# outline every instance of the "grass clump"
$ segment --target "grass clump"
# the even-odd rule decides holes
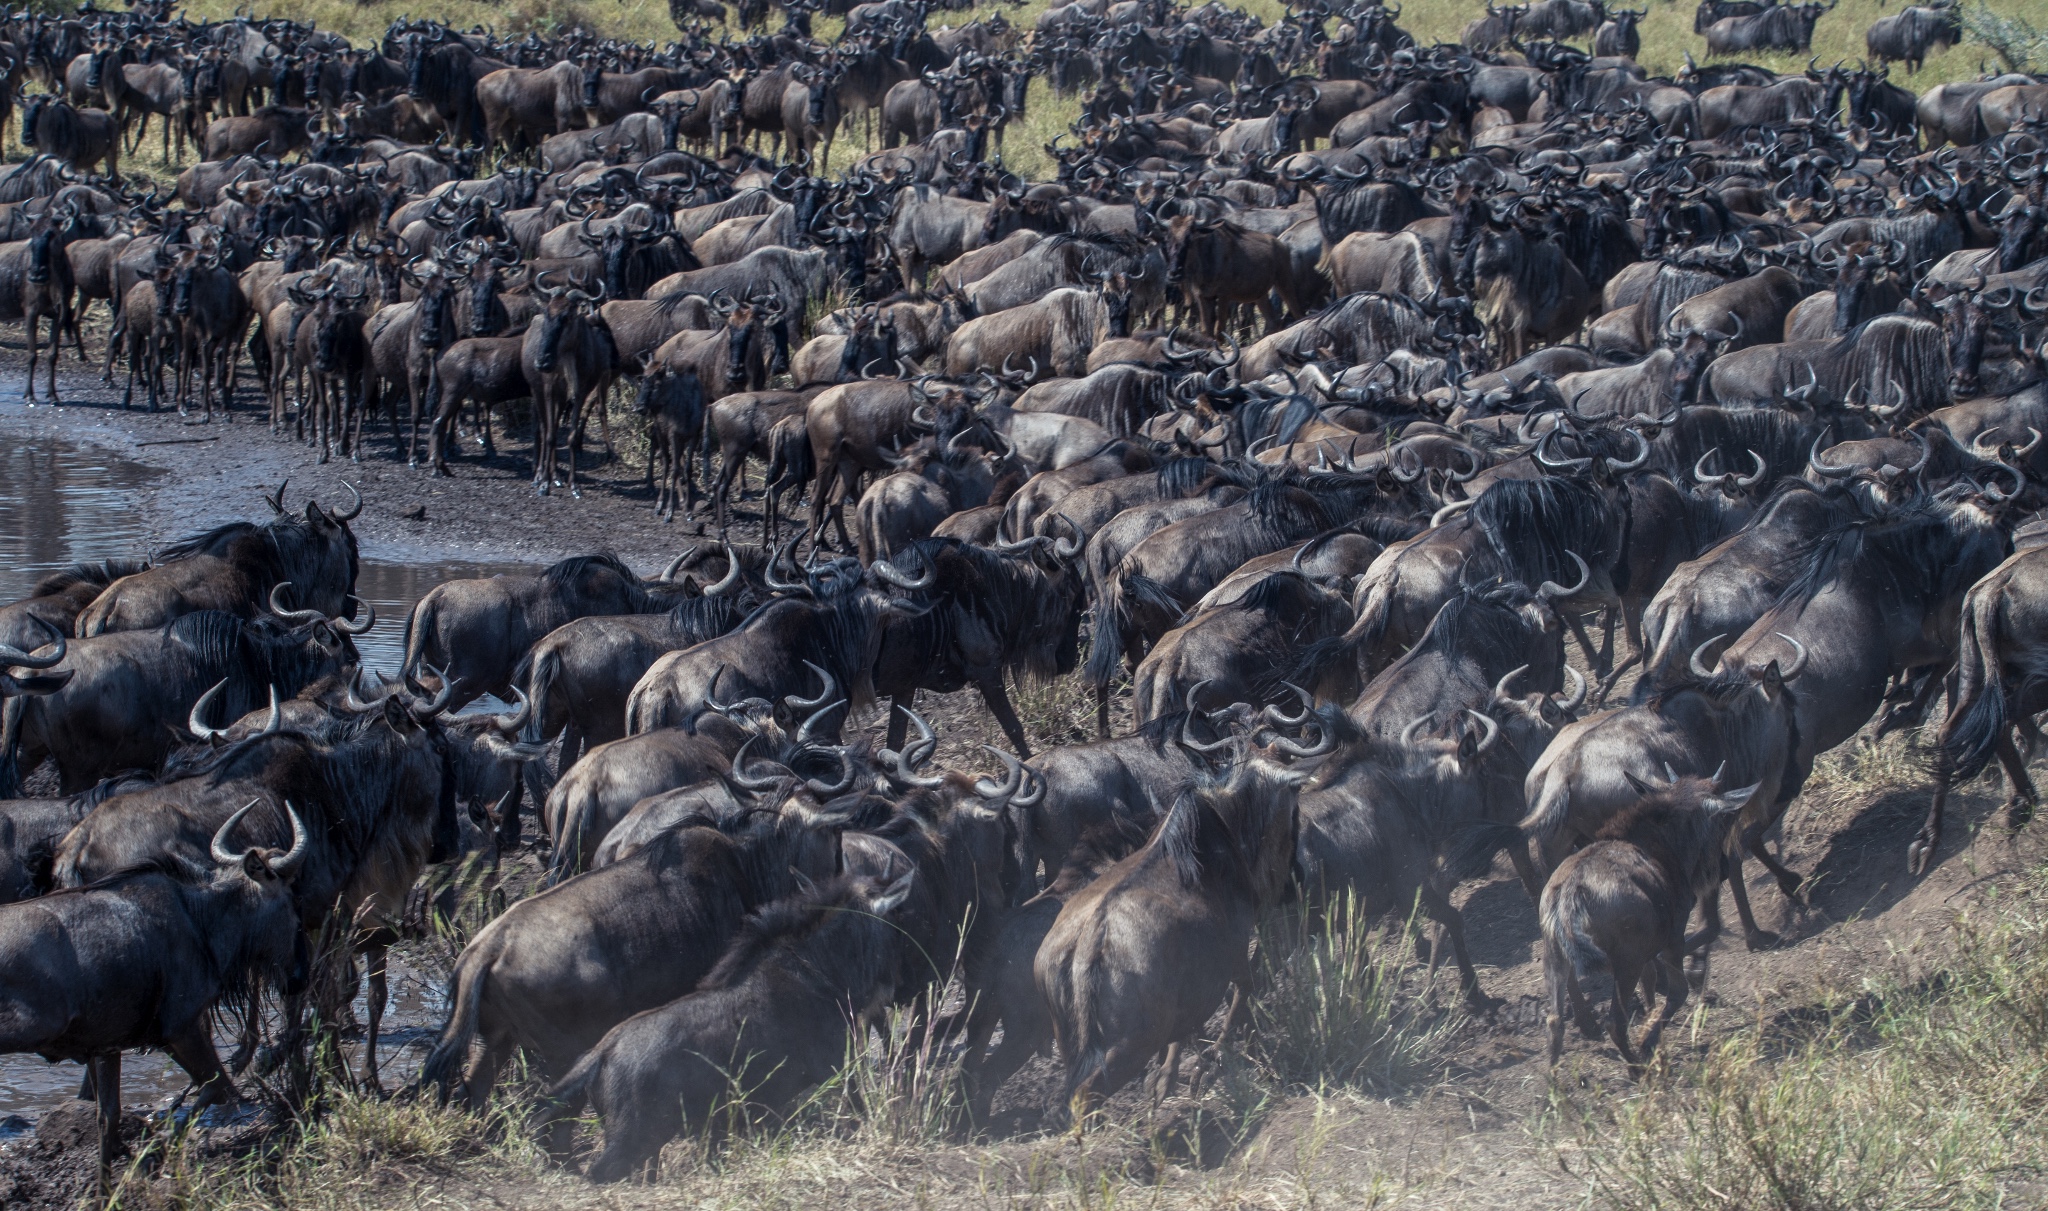
[[[1260,945],[1265,992],[1252,1003],[1253,1055],[1274,1080],[1293,1088],[1355,1087],[1387,1092],[1432,1077],[1453,1046],[1464,1023],[1459,1015],[1429,1005],[1434,973],[1420,970],[1405,944],[1406,926],[1376,925],[1362,914],[1354,896],[1348,893],[1319,909],[1306,910],[1292,923],[1302,940],[1290,948],[1270,932]]]
[[[1697,1066],[1675,1072],[1671,1084],[1588,1118],[1594,1195],[1609,1207],[1648,1211],[1741,1207],[1784,1211],[1966,1209],[2036,1205],[2048,1160],[2041,1133],[2048,1083],[2048,874],[2037,872],[2017,895],[1992,898],[1988,910],[1960,919],[1939,976],[1915,978],[1904,972],[1867,980],[1861,989],[1813,1012],[1766,1019],[1717,1047]]]

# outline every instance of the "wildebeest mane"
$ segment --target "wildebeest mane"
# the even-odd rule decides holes
[[[78,586],[105,587],[117,579],[148,570],[151,565],[147,559],[109,559],[104,561],[75,563],[66,568],[46,574],[36,583],[28,597],[35,598],[54,596]]]
[[[1611,561],[1613,539],[1608,505],[1597,490],[1572,480],[1549,476],[1536,479],[1502,479],[1487,487],[1467,514],[1487,538],[1493,562],[1505,577],[1533,587],[1547,580],[1568,585],[1578,582],[1577,569],[1565,552],[1574,552],[1596,571]]]
[[[244,540],[261,538],[269,555],[268,570],[275,581],[306,585],[319,582],[324,553],[323,545],[308,522],[300,515],[285,513],[261,524],[243,521],[231,522],[177,541],[157,550],[150,561],[155,564],[201,555],[219,558],[250,557],[251,551]],[[351,535],[349,542],[349,580],[353,584],[357,568],[356,546]]]
[[[597,553],[570,557],[559,561],[545,569],[539,577],[545,587],[555,591],[565,591],[574,587],[577,581],[590,571],[597,568],[609,569],[635,588],[640,586],[639,578],[612,552],[602,551]]]
[[[674,635],[688,646],[728,633],[741,625],[745,617],[736,598],[730,595],[682,598],[668,612],[668,619]]]
[[[1753,450],[1765,463],[1764,482],[1779,486],[1805,472],[1812,434],[1798,415],[1775,409],[1699,407],[1685,409],[1655,444],[1673,475],[1688,474],[1709,451],[1718,451],[1718,465],[1709,465],[1717,474],[1738,471],[1747,476],[1755,467],[1748,453]]]
[[[927,538],[911,544],[917,558],[897,558],[901,566],[939,568],[939,577],[931,589],[942,592],[944,608],[932,609],[917,618],[891,624],[924,629],[930,640],[916,643],[917,650],[930,653],[936,662],[950,652],[956,610],[966,613],[988,630],[1001,647],[1001,666],[1015,676],[1047,680],[1057,675],[1054,647],[1061,627],[1074,615],[1069,595],[1055,592],[1048,574],[1031,562],[951,538]]]

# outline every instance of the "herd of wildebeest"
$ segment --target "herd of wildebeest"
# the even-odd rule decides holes
[[[655,517],[710,510],[716,531],[644,579],[607,553],[431,590],[408,620],[404,667],[385,677],[360,666],[353,638],[376,621],[354,596],[360,501],[295,504],[191,537],[142,561],[77,566],[0,610],[0,796],[49,763],[59,796],[0,802],[0,1050],[85,1061],[112,1157],[121,1049],[163,1047],[191,1074],[190,1110],[234,1100],[239,1072],[304,1043],[308,1018],[351,1026],[354,963],[312,963],[336,945],[363,958],[362,1080],[377,1089],[385,955],[427,866],[521,846],[531,799],[549,886],[482,926],[453,965],[448,1017],[414,1089],[480,1108],[522,1054],[565,1158],[577,1116],[603,1120],[593,1179],[645,1173],[672,1137],[732,1121],[713,1108],[786,1112],[848,1059],[891,1004],[960,1063],[978,1117],[1006,1080],[1049,1044],[1066,1070],[1064,1104],[1081,1116],[1158,1059],[1154,1097],[1176,1087],[1181,1048],[1246,1027],[1261,914],[1282,910],[1313,932],[1319,905],[1433,922],[1472,1006],[1488,1008],[1453,896],[1505,851],[1538,909],[1555,1058],[1568,1020],[1599,1034],[1581,986],[1596,971],[1613,983],[1609,1036],[1632,1071],[1704,977],[1723,884],[1751,947],[1771,945],[1745,894],[1744,860],[1762,862],[1789,899],[1803,882],[1764,843],[1825,752],[1940,717],[1913,872],[1937,860],[1945,795],[1997,758],[2022,825],[2036,797],[2017,740],[2048,701],[2048,562],[2028,512],[2048,502],[2048,87],[2022,74],[1940,85],[1917,96],[1887,76],[1960,34],[1953,7],[1917,6],[1884,17],[1867,34],[1871,61],[1781,74],[1726,57],[1803,51],[1828,8],[1705,0],[1707,49],[1672,79],[1634,62],[1639,13],[1592,0],[1487,8],[1454,44],[1420,45],[1376,2],[1296,4],[1266,23],[1164,0],[1078,0],[1019,28],[999,12],[936,25],[924,0],[829,5],[844,32],[818,40],[810,4],[677,2],[665,47],[396,23],[374,48],[279,19],[194,23],[146,3],[125,13],[11,14],[0,40],[33,155],[0,174],[0,319],[49,320],[48,396],[92,300],[111,307],[105,372],[251,442],[288,435],[342,458],[406,457],[433,475],[514,430],[531,431],[538,491],[579,488],[595,419],[609,460],[623,443],[604,404],[630,384],[646,436]],[[917,695],[976,688],[1013,751],[991,747],[988,775],[936,763]],[[1076,680],[1093,694],[1095,736],[1032,754],[1011,689]],[[153,117],[202,150],[169,198],[122,178],[117,152]],[[1028,106],[1076,98],[1073,128],[1044,148],[1052,180],[1022,179],[1001,153]],[[759,542],[733,537],[758,460]],[[849,157],[833,138],[880,124],[880,150]],[[887,739],[871,744],[853,728],[887,700]],[[235,396],[245,350],[262,409]]]

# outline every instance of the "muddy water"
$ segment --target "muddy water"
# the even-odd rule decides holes
[[[39,577],[76,561],[144,557],[165,535],[147,533],[132,500],[135,492],[154,483],[162,472],[53,439],[39,439],[0,450],[0,603],[25,596]],[[472,562],[406,563],[374,559],[364,552],[356,591],[378,611],[380,624],[356,640],[366,665],[395,672],[402,660],[404,622],[417,599],[441,580],[533,570],[529,564]],[[424,1053],[415,1045],[444,1017],[439,981],[394,960],[390,974],[392,1004],[380,1035],[387,1082],[408,1079]],[[32,1055],[0,1056],[0,1118],[13,1114],[35,1115],[75,1096],[81,1078],[80,1065],[48,1063]],[[124,1062],[124,1100],[140,1109],[160,1105],[186,1087],[184,1073],[159,1053],[131,1053]],[[366,1020],[366,1006],[358,1001],[357,1020]],[[223,1039],[223,1055],[233,1048]]]

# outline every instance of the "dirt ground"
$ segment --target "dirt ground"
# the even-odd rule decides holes
[[[1044,1059],[1026,1070],[996,1102],[1001,1131],[992,1139],[891,1157],[885,1191],[821,1165],[787,1170],[772,1188],[729,1190],[743,1205],[1014,1205],[1062,1188],[1055,1205],[1095,1205],[1086,1176],[1104,1166],[1158,1185],[1163,1204],[1234,1206],[1281,1205],[1546,1208],[1584,1205],[1588,1188],[1567,1133],[1554,1130],[1552,1079],[1569,1089],[1628,1089],[1613,1048],[1573,1037],[1555,1079],[1545,1066],[1536,911],[1504,864],[1460,895],[1483,984],[1507,1003],[1494,1017],[1469,1022],[1441,1078],[1386,1099],[1345,1092],[1291,1094],[1261,1108],[1249,1138],[1221,1157],[1103,1157],[1046,1125],[1058,1078]],[[62,406],[23,406],[18,353],[0,353],[0,442],[52,435],[165,472],[133,498],[152,534],[167,538],[265,511],[260,495],[289,480],[289,504],[344,502],[353,483],[366,501],[354,528],[366,556],[410,563],[513,560],[541,563],[600,548],[652,573],[697,534],[695,522],[658,523],[640,476],[644,446],[624,409],[615,414],[614,437],[629,461],[590,465],[583,498],[536,495],[528,479],[528,440],[501,438],[497,458],[482,459],[467,445],[451,479],[433,479],[393,457],[393,437],[377,429],[364,462],[327,462],[288,436],[270,434],[248,391],[230,419],[211,424],[130,409],[66,357]],[[1787,819],[1780,844],[1787,863],[1810,875],[1805,906],[1790,904],[1752,862],[1751,894],[1766,927],[1783,934],[1780,948],[1751,954],[1733,934],[1716,948],[1708,988],[1667,1035],[1667,1055],[1676,1063],[1699,1055],[1734,1028],[1812,1005],[1878,971],[1938,962],[1952,919],[2005,876],[2043,861],[2041,826],[2014,837],[1984,823],[1996,799],[1990,790],[1958,796],[1940,860],[1923,878],[1908,877],[1903,855],[1927,802],[1926,780],[1897,737],[1874,749],[1859,739],[1831,756]],[[68,1206],[84,1173],[76,1123],[54,1113],[33,1131],[0,1129],[0,1207]],[[673,1205],[679,1192],[663,1186],[597,1192],[568,1176],[501,1182],[453,1177],[435,1196],[524,1207]],[[985,711],[969,694],[930,705],[946,741],[941,757],[969,768],[993,764],[972,747],[997,735]],[[1068,686],[1021,692],[1019,704],[1039,743],[1085,739],[1086,706]],[[756,538],[755,502],[747,501],[737,537]]]

